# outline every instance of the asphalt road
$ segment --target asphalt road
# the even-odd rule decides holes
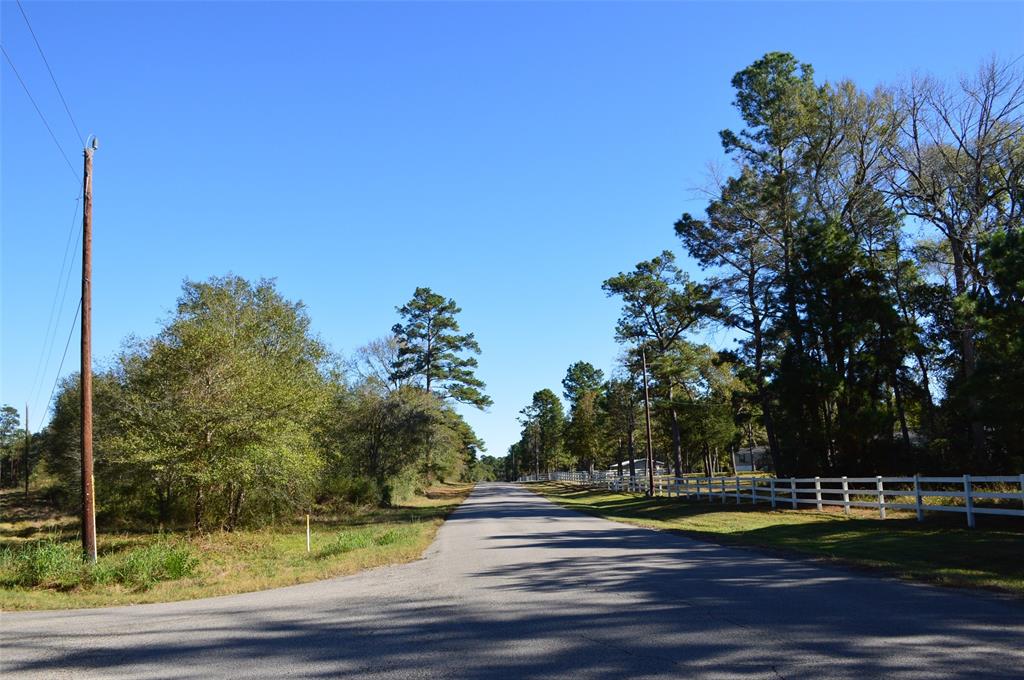
[[[0,621],[2,678],[250,678],[630,678],[677,677],[726,678],[1024,678],[1024,604],[992,596],[903,583],[891,579],[705,543],[589,517],[560,508],[526,490],[505,483],[480,486],[443,527],[423,560],[342,578],[257,593],[178,603],[63,612],[5,613]]]

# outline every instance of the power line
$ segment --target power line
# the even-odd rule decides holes
[[[63,94],[55,76],[29,20],[20,0],[16,0],[19,9],[44,63],[48,71],[52,81],[63,104],[69,118],[82,145],[85,146],[85,141],[72,114],[69,106]]]
[[[80,299],[73,319],[64,350],[51,393],[46,401],[46,406],[44,407],[42,416],[37,426],[36,431],[40,431],[45,417],[49,410],[49,405],[55,392],[60,379],[60,375],[75,328],[81,308],[82,302],[81,297]]]
[[[43,384],[42,380],[49,363],[61,315],[59,311],[63,310],[73,265],[73,260],[69,262],[69,254],[73,252],[72,238],[77,236],[74,241],[76,248],[81,235],[75,228],[81,197],[76,198],[74,211],[66,242],[64,254],[58,274],[56,286],[43,342],[40,348],[40,354],[32,384],[30,395],[33,401]],[[61,301],[58,307],[58,297]]]
[[[0,43],[0,49],[29,99],[50,135],[53,141],[58,148],[74,178],[77,185],[82,180],[79,176],[53,131],[39,107],[3,45]]]

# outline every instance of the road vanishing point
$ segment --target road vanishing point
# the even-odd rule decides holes
[[[1024,678],[1024,602],[992,595],[903,582],[842,568],[719,545],[603,520],[564,509],[521,487],[484,483],[451,515],[421,560],[340,578],[261,592],[182,602],[74,611],[3,613],[0,673],[4,678],[629,678]]]

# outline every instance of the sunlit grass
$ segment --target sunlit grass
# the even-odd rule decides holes
[[[52,513],[11,512],[0,525],[0,608],[7,610],[75,608],[181,600],[259,590],[345,575],[374,567],[405,562],[419,558],[432,541],[444,518],[467,497],[472,485],[441,485],[395,508],[363,508],[344,515],[313,518],[311,549],[307,554],[304,517],[290,525],[257,530],[220,531],[197,535],[182,533],[146,534],[99,534],[99,563],[93,568],[81,563],[73,518]]]
[[[1024,522],[1017,518],[979,517],[977,529],[965,529],[962,516],[928,515],[925,522],[919,524],[911,513],[895,513],[884,522],[868,511],[854,512],[848,517],[838,511],[794,510],[771,510],[764,505],[706,502],[694,502],[673,498],[648,498],[640,495],[591,490],[564,484],[533,484],[528,487],[566,507],[613,520],[734,544],[744,544],[805,554],[854,565],[885,570],[900,577],[949,585],[991,588],[1024,595]]]

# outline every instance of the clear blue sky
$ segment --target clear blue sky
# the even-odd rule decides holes
[[[426,285],[459,301],[464,329],[475,331],[483,350],[479,371],[496,403],[489,412],[466,414],[493,454],[501,455],[518,436],[517,412],[541,386],[557,390],[568,364],[584,359],[608,370],[619,350],[612,338],[618,306],[600,291],[602,279],[676,244],[671,226],[681,212],[702,210],[693,190],[705,181],[707,163],[722,161],[717,131],[735,125],[730,77],[767,51],[785,50],[814,65],[819,79],[851,77],[866,89],[920,71],[951,79],[993,55],[1012,58],[1024,53],[1024,3],[822,4],[261,3],[23,2],[83,134],[99,135],[95,174],[94,353],[100,363],[113,355],[127,335],[151,336],[173,305],[183,279],[226,274],[276,277],[283,294],[307,303],[316,330],[336,351],[345,352],[387,332],[416,286]],[[78,297],[78,254],[48,363],[41,349],[78,191],[75,180],[5,62],[2,69],[2,328],[0,402],[31,406],[34,430],[46,405]],[[77,170],[82,150],[14,2],[0,7],[3,42]],[[78,368],[76,331],[63,372]]]

